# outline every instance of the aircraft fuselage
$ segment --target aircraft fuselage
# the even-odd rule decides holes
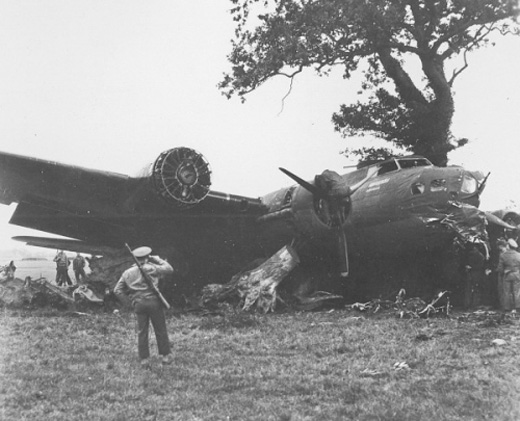
[[[352,195],[351,208],[342,227],[347,233],[349,252],[351,256],[370,254],[389,255],[441,246],[454,237],[454,232],[438,223],[450,212],[457,202],[478,206],[478,180],[472,174],[460,167],[452,167],[440,168],[429,165],[400,168],[397,159],[396,168],[378,166],[371,178]],[[312,255],[336,253],[335,234],[323,203],[301,186],[293,186],[267,195],[262,200],[269,208],[269,212],[258,219],[262,230],[269,234],[261,235],[261,239],[266,242],[276,240],[269,233],[278,233],[279,244],[290,241],[291,236],[304,245],[300,253],[306,254],[307,249]],[[364,176],[370,167],[342,176],[347,180],[352,179],[352,184]]]

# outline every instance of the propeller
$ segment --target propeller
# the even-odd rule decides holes
[[[338,242],[338,255],[340,263],[340,275],[346,278],[349,274],[349,262],[347,238],[343,225],[351,208],[351,198],[352,194],[377,173],[377,167],[369,169],[365,178],[352,186],[346,185],[342,177],[335,172],[326,170],[322,174],[315,177],[315,183],[311,184],[289,171],[283,168],[279,168],[282,172],[311,193],[315,199],[322,199],[326,204],[332,227],[335,228]]]
[[[344,224],[340,224],[337,228],[338,236],[338,255],[340,259],[340,277],[348,277],[349,273],[349,259],[348,254],[347,239],[345,231],[342,226]]]
[[[306,181],[289,171],[284,168],[280,167],[279,169],[285,174],[295,181],[300,185],[313,194],[313,196],[324,199],[327,199],[328,197],[325,191],[322,190]]]

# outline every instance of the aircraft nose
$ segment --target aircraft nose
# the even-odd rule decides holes
[[[448,200],[465,202],[474,206],[478,206],[479,202],[479,183],[476,177],[470,172],[460,167],[446,167],[442,168],[433,168],[425,173],[425,182],[429,192],[435,196],[447,198]]]
[[[471,172],[464,170],[461,176],[461,180],[458,198],[461,201],[472,205],[478,207],[479,203],[479,196],[480,192],[479,187],[479,182],[475,176]]]

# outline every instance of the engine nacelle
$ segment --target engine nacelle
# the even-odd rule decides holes
[[[151,177],[155,188],[158,194],[167,201],[182,206],[187,206],[196,204],[203,200],[209,192],[211,184],[211,170],[209,164],[202,154],[192,149],[184,147],[178,147],[166,151],[161,154],[153,164]]]

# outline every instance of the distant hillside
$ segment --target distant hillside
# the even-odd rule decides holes
[[[0,246],[0,265],[6,264],[13,260],[15,261],[28,260],[52,260],[56,254],[55,250],[40,248],[41,247],[23,246],[13,248],[8,248],[2,249]]]

